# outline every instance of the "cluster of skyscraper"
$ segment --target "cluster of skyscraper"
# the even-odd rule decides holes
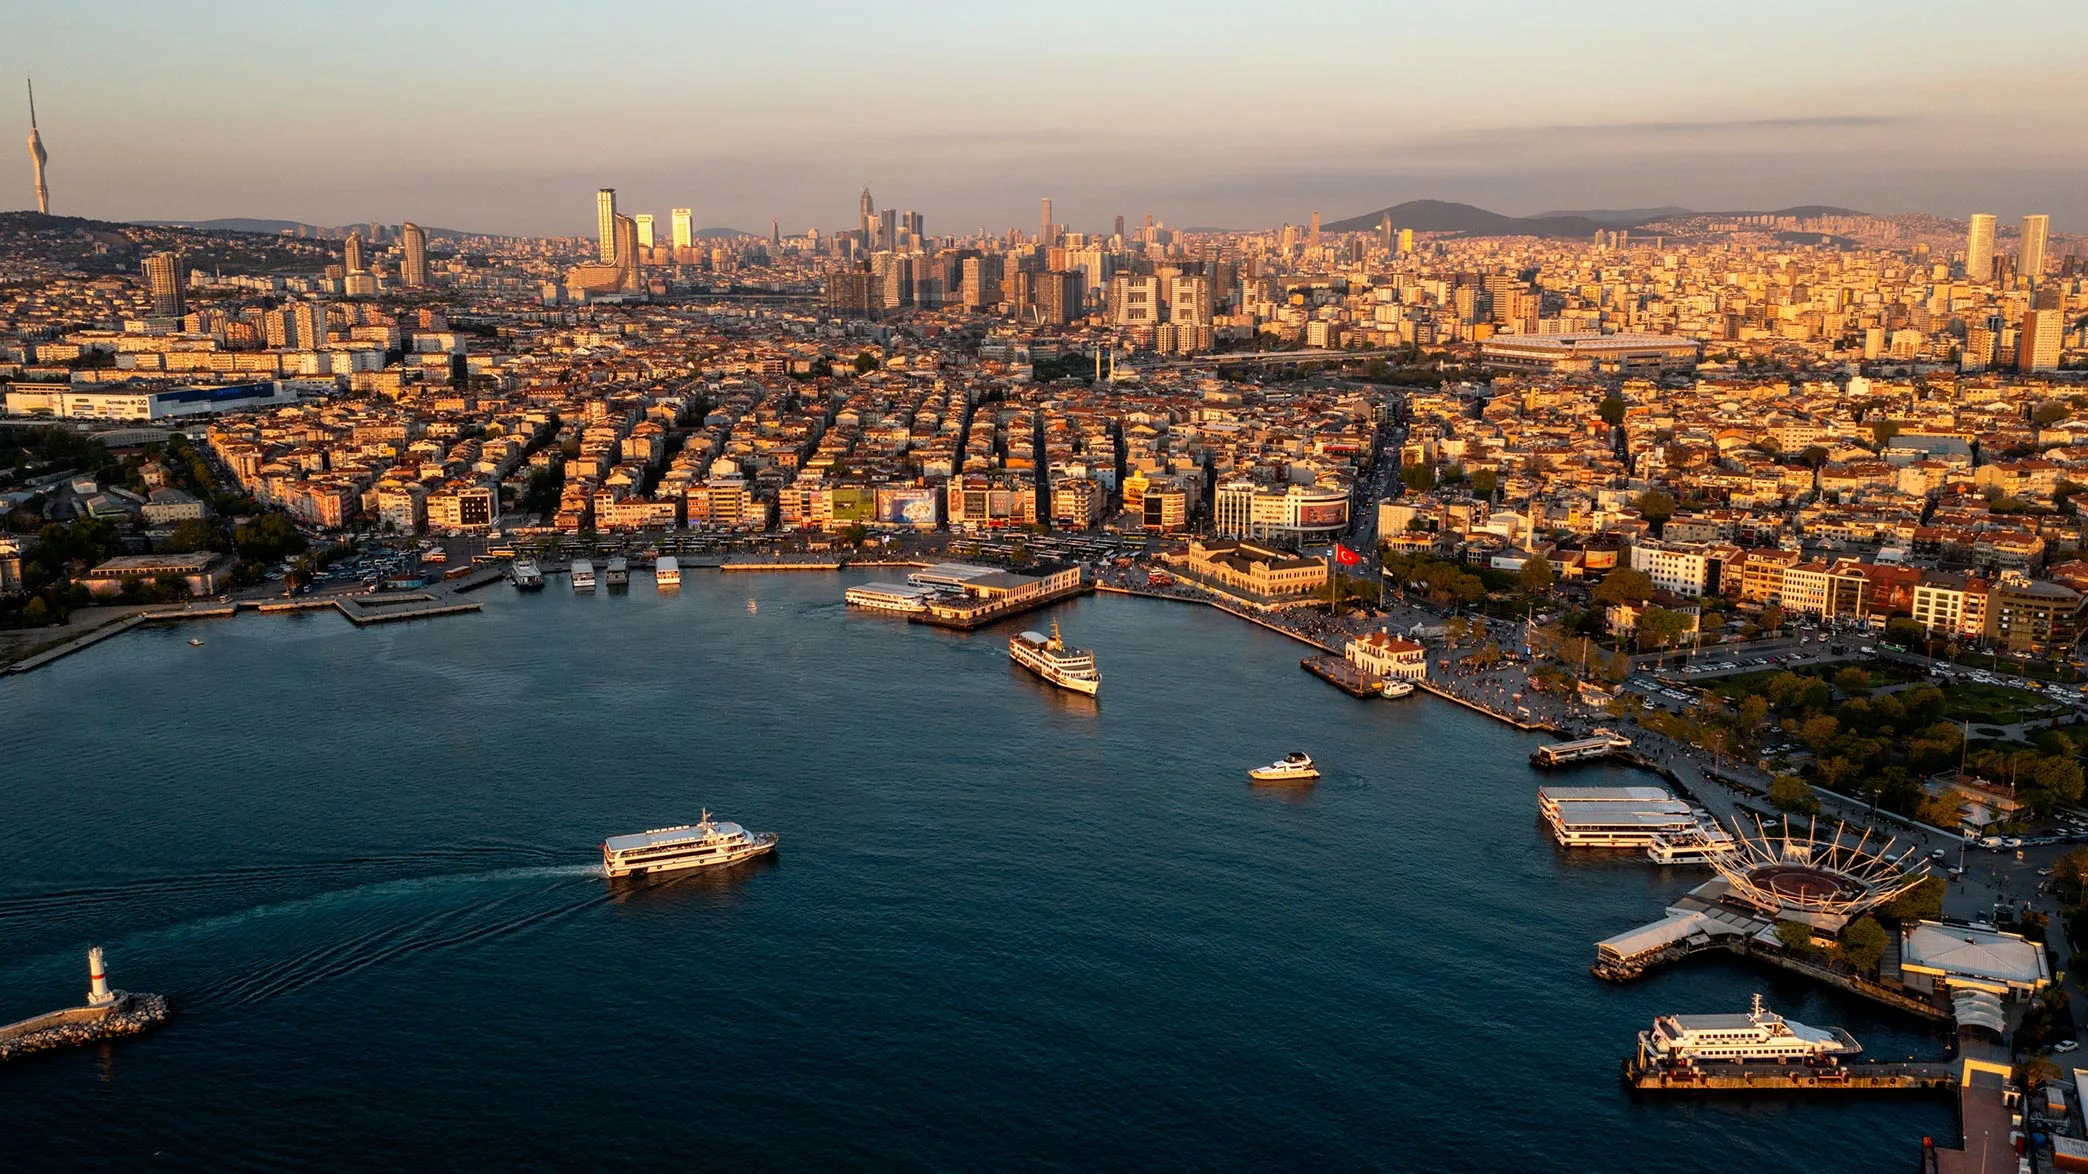
[[[2034,284],[2044,276],[2050,216],[2041,214],[2025,215],[2021,221],[2018,245],[2011,273],[2009,259],[1996,253],[1997,218],[1993,214],[1977,213],[1970,216],[1965,265],[1967,279],[1977,282],[1997,281],[2011,286],[2017,277]]]

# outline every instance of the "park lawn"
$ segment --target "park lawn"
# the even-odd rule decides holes
[[[1947,717],[1952,720],[1980,722],[1997,725],[2008,725],[2040,716],[2053,704],[2031,691],[2005,686],[1959,681],[1942,685]]]

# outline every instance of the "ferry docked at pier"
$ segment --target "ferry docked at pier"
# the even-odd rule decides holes
[[[678,558],[672,555],[662,555],[657,558],[655,564],[655,579],[657,588],[666,588],[679,587],[681,580],[681,573]]]
[[[629,585],[628,561],[621,555],[613,556],[607,561],[606,584],[612,588]]]
[[[592,562],[584,558],[577,558],[571,564],[571,574],[572,586],[575,591],[593,591],[596,586],[596,571]]]
[[[1698,813],[1697,826],[1678,830],[1654,832],[1646,850],[1647,857],[1658,865],[1691,865],[1708,864],[1712,858],[1733,849],[1735,842],[1732,835],[1714,821]]]
[[[1381,696],[1394,699],[1411,695],[1415,690],[1415,686],[1412,681],[1400,678],[1386,678],[1381,684],[1379,690]]]
[[[706,808],[699,823],[610,837],[602,843],[604,871],[610,878],[727,866],[771,852],[780,841],[777,832],[750,833],[736,823],[714,821]]]
[[[512,580],[519,591],[534,591],[544,589],[545,581],[538,563],[531,559],[524,558],[516,560],[512,569]]]
[[[1300,782],[1316,780],[1321,776],[1311,757],[1300,751],[1290,753],[1280,760],[1268,766],[1253,769],[1249,771],[1250,778],[1258,782]]]
[[[1009,639],[1010,659],[1058,687],[1092,696],[1098,693],[1100,680],[1092,651],[1068,647],[1061,638],[1058,624],[1054,620],[1050,637],[1031,631],[1022,631]]]
[[[1540,767],[1555,767],[1604,758],[1630,748],[1633,744],[1632,740],[1607,729],[1597,728],[1591,737],[1541,746],[1530,755],[1531,764]]]
[[[1843,1028],[1813,1028],[1764,1009],[1760,994],[1754,995],[1750,1012],[1738,1014],[1672,1015],[1657,1017],[1651,1030],[1638,1033],[1641,1055],[1654,1061],[1683,1064],[1705,1061],[1730,1062],[1830,1062],[1859,1054],[1862,1046]]]

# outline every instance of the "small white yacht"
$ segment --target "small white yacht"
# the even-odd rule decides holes
[[[1387,678],[1380,685],[1380,695],[1387,698],[1398,698],[1407,696],[1415,692],[1415,686],[1411,681],[1399,678]]]
[[[1321,776],[1311,757],[1303,752],[1293,752],[1271,765],[1254,769],[1249,772],[1251,779],[1262,782],[1287,782],[1316,780]]]
[[[774,850],[780,837],[774,832],[750,833],[736,823],[715,821],[705,809],[698,824],[648,830],[641,833],[610,837],[601,844],[605,873],[610,878],[732,865]]]
[[[1723,1062],[1810,1062],[1860,1054],[1862,1047],[1846,1030],[1839,1028],[1818,1029],[1793,1021],[1764,1009],[1760,994],[1755,994],[1750,1012],[1739,1014],[1673,1015],[1657,1017],[1651,1030],[1639,1033],[1640,1050],[1650,1058],[1672,1062],[1718,1061]]]

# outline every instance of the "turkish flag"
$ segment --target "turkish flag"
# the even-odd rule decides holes
[[[1337,542],[1334,547],[1335,561],[1341,565],[1346,566],[1353,566],[1360,563],[1361,557],[1357,552]]]

